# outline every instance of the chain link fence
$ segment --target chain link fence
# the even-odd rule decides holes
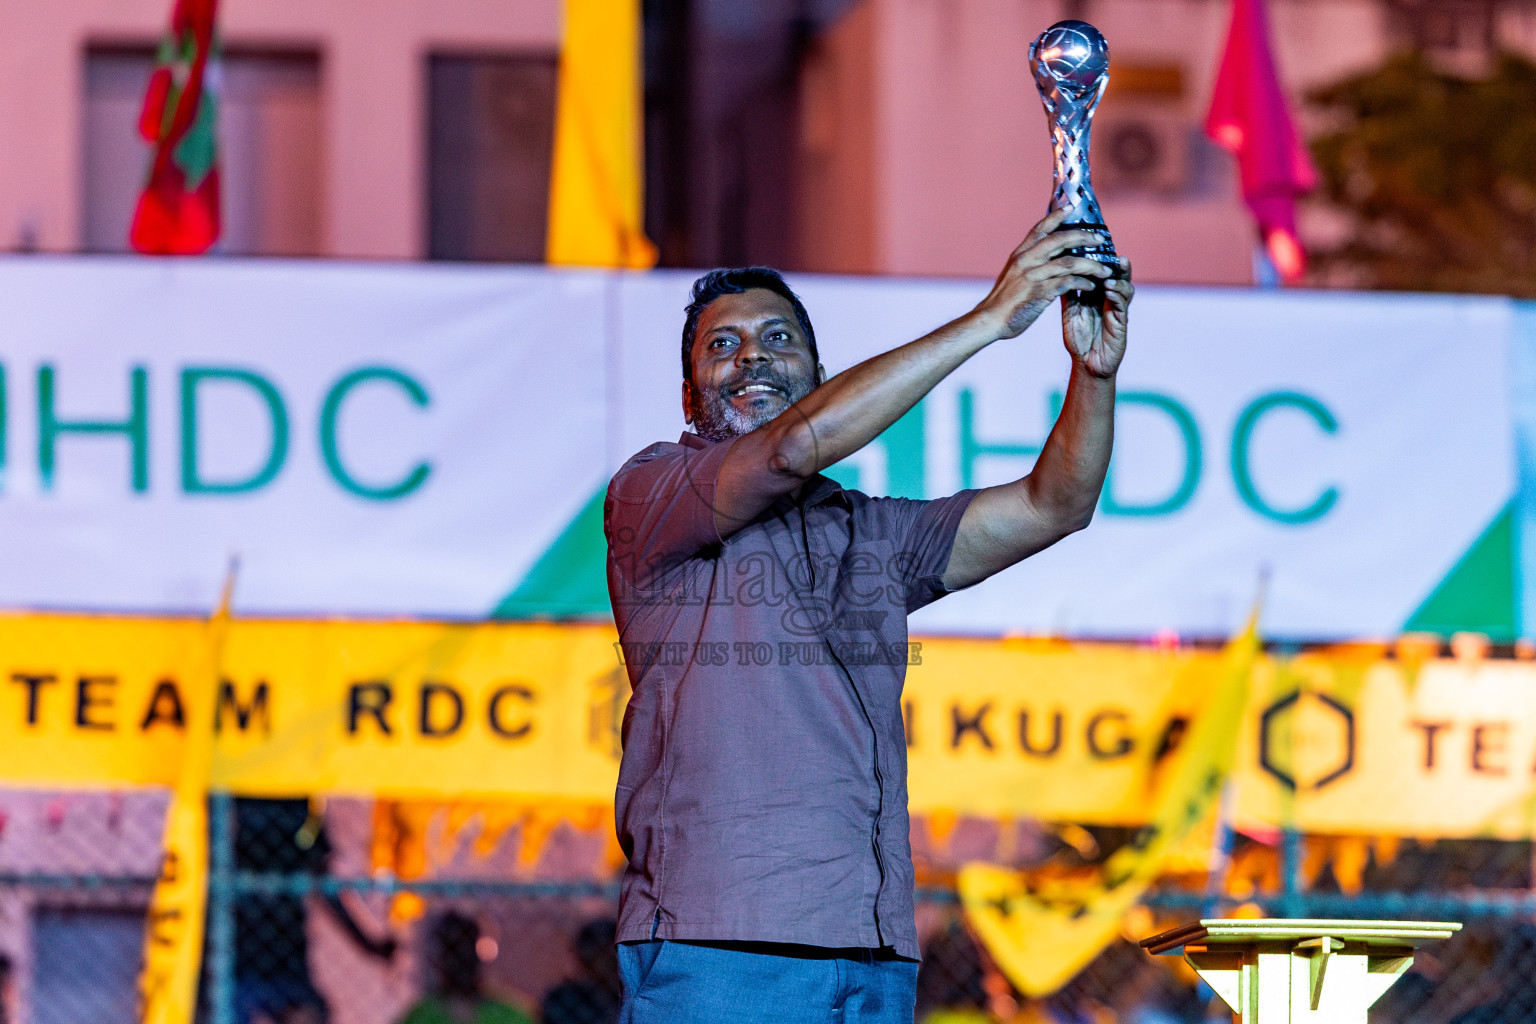
[[[610,827],[605,820],[543,820],[513,813],[496,824],[483,808],[421,805],[412,810],[417,827],[388,829],[382,803],[362,799],[254,800],[215,795],[210,802],[209,911],[199,1018],[212,1024],[433,1024],[473,1020],[494,1024],[608,1024],[616,1019],[619,992],[613,941],[617,891]],[[1126,922],[1124,937],[1111,944],[1059,993],[1035,1001],[1015,991],[966,928],[953,888],[954,872],[968,859],[990,859],[1045,873],[1089,869],[1129,838],[1129,830],[919,818],[912,833],[919,878],[918,923],[926,954],[919,976],[918,1021],[933,1024],[1028,1022],[1032,1024],[1167,1024],[1231,1019],[1228,1011],[1177,958],[1147,956],[1132,940],[1195,916],[1241,914],[1306,917],[1447,919],[1467,922],[1458,937],[1420,952],[1414,967],[1372,1011],[1372,1024],[1511,1024],[1536,1020],[1536,912],[1531,843],[1484,840],[1426,841],[1296,835],[1232,836],[1215,871],[1170,875]],[[47,792],[0,791],[0,1024],[131,1024],[147,908],[159,855],[166,793]]]

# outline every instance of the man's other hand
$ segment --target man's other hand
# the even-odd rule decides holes
[[[1088,373],[1099,378],[1109,378],[1115,375],[1125,353],[1129,305],[1134,295],[1129,258],[1120,257],[1122,276],[1104,282],[1104,296],[1102,308],[1097,305],[1064,300],[1062,311],[1063,336],[1069,353]]]
[[[1058,210],[1037,224],[1010,257],[990,292],[974,310],[972,315],[983,319],[998,340],[1016,337],[1029,327],[1052,301],[1069,291],[1090,291],[1113,273],[1111,269],[1091,259],[1064,254],[1069,249],[1099,244],[1103,239],[1099,233],[1082,229],[1058,230],[1067,212]],[[1124,332],[1121,327],[1122,350]]]

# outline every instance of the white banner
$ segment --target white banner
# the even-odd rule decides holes
[[[681,432],[679,334],[691,273],[614,274],[529,268],[271,262],[8,258],[0,261],[0,606],[207,612],[230,552],[243,558],[237,613],[450,616],[604,614],[599,496],[609,474],[634,451]],[[1507,359],[1522,309],[1502,299],[1144,288],[1136,299],[1110,484],[1093,527],[997,578],[922,611],[913,628],[933,632],[1048,633],[1109,637],[1230,633],[1250,603],[1261,567],[1272,574],[1266,633],[1303,639],[1385,634],[1410,626],[1515,633],[1514,446]],[[914,413],[834,473],[870,492],[934,496],[1023,474],[1046,433],[1068,371],[1056,323],[1048,317],[1021,338],[994,346],[946,380]],[[918,335],[970,308],[986,284],[796,276],[830,372]]]
[[[388,267],[219,261],[53,260],[0,260],[0,342],[6,383],[6,477],[0,508],[0,603],[4,606],[205,612],[215,604],[222,568],[232,552],[242,557],[236,612],[483,616],[518,579],[604,476],[604,278],[539,270]]]

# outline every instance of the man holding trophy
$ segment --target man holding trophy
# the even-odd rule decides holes
[[[932,333],[824,380],[808,315],[777,272],[763,268],[713,271],[695,283],[683,330],[683,408],[694,431],[636,454],[612,479],[605,506],[610,594],[633,692],[626,718],[615,816],[626,857],[618,932],[624,1024],[891,1024],[912,1021],[919,947],[914,921],[901,690],[905,675],[907,613],[995,574],[1090,523],[1110,460],[1116,373],[1124,355],[1133,286],[1107,235],[1087,175],[1088,126],[1107,73],[1107,47],[1092,26],[1068,21],[1046,30],[1030,51],[1051,124],[1056,163],[1052,211],[1011,255],[987,296],[970,312]],[[1031,472],[1017,481],[930,501],[878,498],[843,489],[819,473],[872,441],[972,355],[1018,337],[1058,297],[1072,369],[1063,409]],[[749,658],[759,648],[795,657]]]

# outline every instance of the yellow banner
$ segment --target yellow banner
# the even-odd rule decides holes
[[[942,810],[985,816],[1025,816],[1090,824],[1138,824],[1144,822],[1159,767],[1182,737],[1185,727],[1215,694],[1223,676],[1218,652],[1027,640],[923,639],[909,670],[904,702],[908,727],[909,789],[912,811]]]
[[[1116,936],[1122,918],[1158,876],[1174,847],[1214,810],[1221,791],[1231,773],[1239,724],[1247,702],[1258,641],[1253,620],[1244,632],[1230,644],[1220,669],[1220,683],[1195,717],[1185,740],[1171,756],[1150,804],[1150,820],[1135,838],[1109,857],[1099,872],[1053,891],[1031,886],[1028,875],[988,864],[969,864],[960,872],[958,888],[967,917],[1001,969],[1025,995],[1041,996],[1055,991],[1074,976]],[[1208,665],[1198,663],[1189,667],[1192,678]],[[1206,691],[1205,679],[1195,684]]]
[[[611,802],[627,686],[611,626],[545,624],[238,620],[230,624],[217,693],[212,785],[248,795],[377,794],[396,797],[513,798],[605,805]],[[1366,649],[1259,659],[1238,737],[1235,816],[1240,825],[1291,824],[1313,833],[1528,837],[1536,809],[1536,663],[1437,660],[1418,666]],[[1145,824],[1160,772],[1222,680],[1220,652],[1015,640],[915,638],[903,704],[908,722],[911,810],[1119,825]],[[200,620],[11,614],[0,620],[0,780],[9,785],[76,787],[176,784],[206,622]],[[795,660],[798,644],[728,654]]]
[[[1536,819],[1536,663],[1506,660],[1442,659],[1417,666],[1367,651],[1304,654],[1288,661],[1265,660],[1255,675],[1256,696],[1239,748],[1238,824],[1288,824],[1311,833],[1440,837],[1530,838]]]
[[[277,796],[319,792],[565,798],[591,802],[611,802],[617,761],[617,726],[628,692],[610,628],[529,624],[446,624],[413,622],[237,621],[228,630],[214,716],[216,738],[212,786],[248,795]],[[0,742],[9,753],[3,769],[7,783],[43,786],[176,783],[189,707],[188,684],[205,624],[192,620],[34,616],[0,617],[0,658],[10,683],[0,700]]]

